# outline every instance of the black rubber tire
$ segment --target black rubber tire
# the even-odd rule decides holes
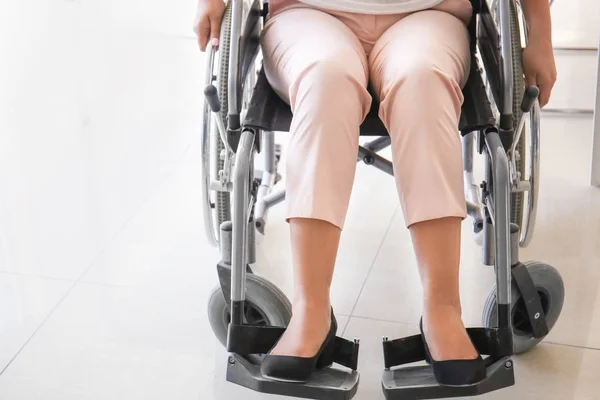
[[[291,305],[285,294],[276,286],[264,278],[253,274],[247,274],[246,285],[246,322],[255,325],[287,327],[291,318],[292,312]],[[230,311],[224,298],[220,285],[213,290],[208,301],[208,319],[214,334],[222,345],[226,347],[228,326],[230,319]]]
[[[553,328],[559,317],[563,308],[565,293],[563,281],[559,273],[554,267],[540,262],[531,261],[524,263],[528,270],[541,298],[544,309],[549,330]],[[524,307],[523,301],[514,280],[511,287],[511,310],[513,329],[513,348],[515,354],[519,354],[529,351],[541,342],[545,338],[534,338]],[[484,327],[492,328],[497,326],[498,315],[497,314],[496,289],[495,287],[488,297],[484,306],[482,322]]]

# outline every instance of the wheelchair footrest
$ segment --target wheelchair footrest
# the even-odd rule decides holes
[[[331,367],[314,373],[309,382],[302,384],[280,382],[264,378],[260,372],[261,357],[253,356],[244,357],[236,354],[229,355],[226,380],[257,392],[263,393],[319,400],[349,400],[353,398],[358,388],[359,376],[358,372],[350,370],[344,370]]]
[[[230,324],[228,330],[228,335],[227,350],[231,353],[240,355],[267,354],[275,345],[281,336],[285,332],[285,328],[266,326],[238,325]],[[359,340],[350,341],[336,336],[334,344],[334,351],[333,360],[335,363],[355,371],[358,365],[359,347]]]
[[[488,366],[486,379],[474,385],[454,387],[441,386],[437,383],[433,374],[432,367],[428,365],[422,366],[407,367],[383,371],[382,386],[386,400],[409,400],[432,399],[476,396],[514,385],[514,374],[513,363],[510,357],[504,357]]]

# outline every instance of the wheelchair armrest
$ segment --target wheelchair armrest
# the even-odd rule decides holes
[[[464,101],[460,118],[459,129],[462,135],[468,134],[474,131],[482,130],[495,125],[495,119],[493,115],[490,102],[488,98],[481,74],[477,59],[473,56],[471,70],[467,82],[463,90]]]
[[[292,118],[292,113],[290,108],[275,92],[269,83],[265,74],[264,69],[260,70],[244,122],[244,126],[269,131],[288,132]]]

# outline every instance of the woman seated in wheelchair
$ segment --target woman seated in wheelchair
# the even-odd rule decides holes
[[[329,291],[337,252],[352,189],[359,143],[359,127],[370,109],[373,95],[380,104],[379,115],[390,134],[396,183],[406,224],[411,233],[424,293],[421,330],[438,382],[443,385],[463,385],[476,383],[485,377],[485,365],[471,342],[461,318],[461,304],[459,296],[459,274],[461,222],[466,216],[460,138],[457,131],[463,98],[461,89],[468,76],[471,58],[467,25],[473,12],[470,0],[271,0],[269,18],[262,34],[262,48],[267,76],[274,90],[291,105],[293,116],[287,163],[287,217],[291,231],[294,275],[293,316],[285,333],[263,362],[262,374],[270,379],[305,382],[312,372],[329,364],[328,355],[337,327],[330,303]],[[548,0],[521,0],[529,30],[528,47],[523,51],[527,84],[539,86],[541,106],[548,102],[556,76],[551,40],[551,20]],[[223,0],[199,0],[195,30],[202,51],[209,42],[218,47],[220,23],[224,8]]]

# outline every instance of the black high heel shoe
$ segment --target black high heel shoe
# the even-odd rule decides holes
[[[424,345],[426,360],[432,366],[435,378],[438,383],[443,386],[465,386],[472,385],[481,381],[486,378],[486,365],[480,354],[474,359],[437,361],[432,358],[423,330],[422,318],[420,324],[420,330]]]
[[[290,356],[270,355],[266,355],[261,365],[261,374],[266,378],[283,382],[306,383],[312,373],[318,370],[326,368],[333,364],[334,348],[334,342],[337,331],[337,323],[332,309],[331,316],[331,323],[329,331],[324,341],[316,355],[310,358]]]

